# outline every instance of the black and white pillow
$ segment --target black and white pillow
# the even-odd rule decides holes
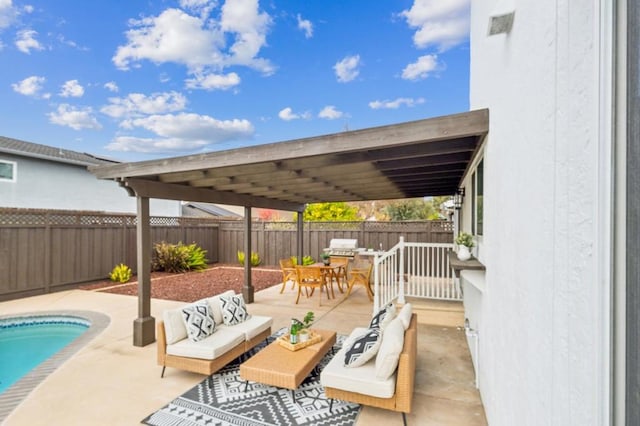
[[[393,303],[389,303],[383,307],[375,314],[370,323],[369,328],[379,328],[383,330],[393,319],[395,315],[396,311],[395,305]]]
[[[207,302],[190,305],[182,309],[182,313],[187,332],[189,339],[196,342],[202,340],[215,332],[215,322]]]
[[[224,325],[235,325],[243,322],[250,318],[250,316],[246,308],[242,295],[236,295],[232,296],[220,296],[220,304]]]
[[[370,329],[364,334],[353,341],[350,346],[346,349],[344,363],[345,367],[358,367],[363,365],[377,354],[381,344],[381,331],[378,327],[374,329]]]

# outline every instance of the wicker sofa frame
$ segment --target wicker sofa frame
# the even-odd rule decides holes
[[[412,409],[413,393],[414,389],[417,351],[417,314],[412,314],[410,324],[405,333],[403,349],[400,356],[396,374],[396,386],[394,395],[390,398],[381,398],[359,393],[329,387],[325,387],[325,393],[328,398],[337,399],[390,410],[401,412],[403,417],[403,421],[406,426],[406,418],[405,413],[410,413]]]
[[[157,323],[157,364],[162,366],[161,378],[163,377],[166,367],[171,367],[183,370],[210,376],[225,366],[231,361],[249,350],[272,335],[270,327],[254,337],[239,344],[227,352],[214,359],[206,359],[186,357],[167,354],[166,351],[167,346],[166,339],[166,334],[163,320]]]

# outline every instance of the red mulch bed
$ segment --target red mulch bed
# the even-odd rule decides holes
[[[151,298],[190,302],[215,295],[231,289],[237,293],[241,293],[244,280],[244,269],[237,266],[216,264],[203,271],[197,271],[178,274],[155,272],[151,273]],[[134,275],[129,283],[122,284],[108,280],[101,281],[83,285],[78,288],[82,289],[137,296],[137,279]],[[282,274],[279,269],[255,268],[252,272],[252,283],[255,291],[259,291],[282,282]]]

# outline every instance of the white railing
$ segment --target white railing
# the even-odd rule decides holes
[[[374,259],[374,312],[386,304],[396,299],[401,303],[405,302],[405,296],[423,298],[460,301],[462,297],[458,281],[454,276],[449,264],[448,253],[453,248],[453,244],[423,243],[406,243],[401,236],[399,243],[383,254],[375,254]]]

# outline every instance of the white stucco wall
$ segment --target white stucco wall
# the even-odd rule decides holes
[[[84,167],[80,166],[5,154],[0,154],[0,159],[17,163],[17,178],[15,182],[0,181],[0,206],[5,207],[47,209],[79,210],[90,211],[101,211],[117,213],[136,213],[136,199],[130,195],[114,181],[99,180]],[[180,216],[180,201],[151,199],[150,204],[151,215],[158,216]]]
[[[485,146],[484,227],[480,257],[486,267],[486,289],[469,314],[472,328],[479,326],[473,316],[480,317],[480,390],[490,425],[590,425],[603,424],[607,393],[603,363],[608,344],[602,331],[607,313],[601,302],[607,288],[597,280],[597,235],[598,169],[602,142],[599,138],[599,27],[598,2],[472,0],[470,109],[490,108],[490,132]],[[509,35],[487,36],[490,14],[515,9],[514,27]],[[470,211],[465,210],[465,230],[469,230]]]

